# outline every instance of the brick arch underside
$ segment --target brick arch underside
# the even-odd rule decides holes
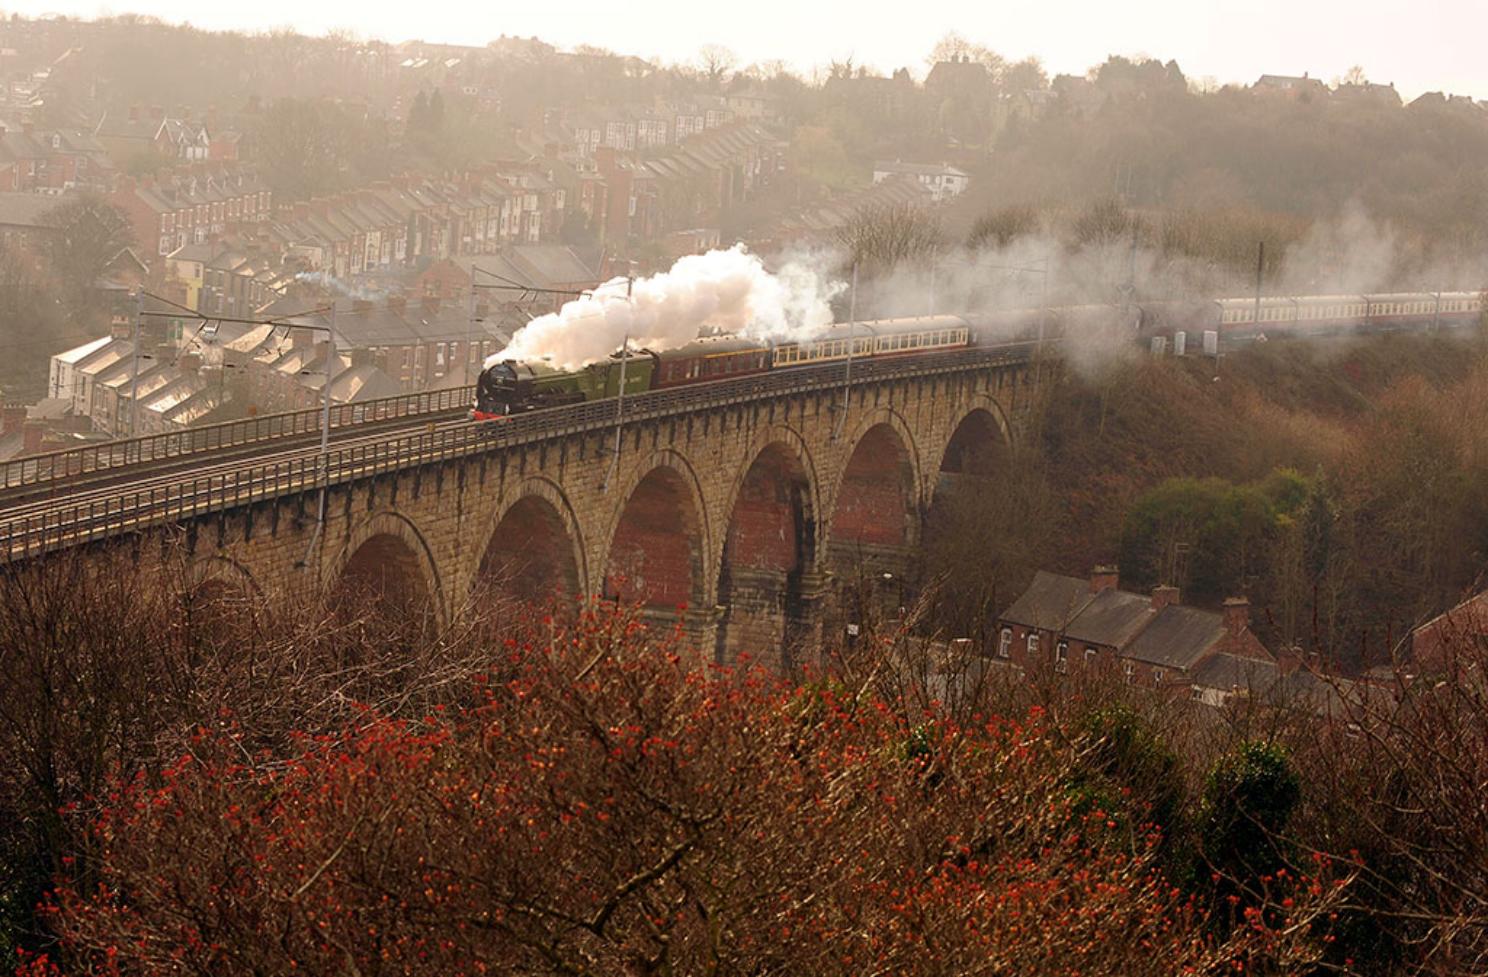
[[[349,556],[336,581],[333,593],[335,606],[340,613],[350,616],[365,614],[401,621],[432,621],[437,614],[434,596],[425,577],[423,562],[413,546],[399,535],[392,532],[378,532],[368,536]]]
[[[895,428],[886,423],[879,423],[870,428],[858,439],[843,471],[836,496],[828,542],[834,563],[856,559],[865,552],[884,549],[898,549],[915,544],[918,534],[918,507],[916,501],[916,478],[912,448]]]
[[[572,605],[579,595],[581,584],[575,542],[562,515],[551,501],[537,494],[521,497],[505,512],[492,533],[477,572],[476,587],[527,603]]]
[[[968,412],[955,427],[942,454],[939,470],[942,483],[945,475],[969,475],[985,477],[993,475],[1005,461],[1009,445],[1005,427],[988,408],[978,407]]]
[[[816,566],[816,517],[812,482],[804,461],[789,445],[774,441],[756,455],[738,487],[730,515],[718,580],[718,603],[729,609],[718,629],[715,659],[723,664],[735,661],[742,655],[790,668],[796,646],[802,642],[802,574]]]
[[[639,481],[627,499],[616,526],[605,563],[602,597],[628,603],[637,603],[654,610],[669,611],[701,604],[703,548],[700,514],[687,481],[676,469],[664,466],[654,468]]]

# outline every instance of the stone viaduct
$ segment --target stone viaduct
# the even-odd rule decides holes
[[[938,489],[963,469],[970,453],[1014,440],[1048,367],[1028,358],[982,359],[855,381],[845,397],[842,385],[781,393],[626,422],[616,455],[613,424],[350,479],[328,489],[325,523],[317,529],[318,492],[301,490],[182,521],[194,572],[201,581],[261,591],[316,585],[343,588],[347,600],[389,600],[445,621],[480,586],[496,587],[526,599],[597,597],[640,603],[651,618],[677,621],[695,645],[725,662],[745,651],[788,668],[818,642],[825,599],[849,577],[904,580]]]

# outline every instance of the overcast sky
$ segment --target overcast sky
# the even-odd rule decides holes
[[[744,63],[779,58],[803,68],[846,57],[883,69],[906,66],[923,75],[926,55],[939,37],[953,29],[1012,58],[1039,56],[1051,73],[1082,72],[1111,54],[1144,54],[1177,61],[1189,76],[1248,83],[1262,73],[1311,74],[1329,81],[1359,63],[1373,81],[1393,82],[1407,98],[1431,89],[1488,98],[1488,3],[1483,0],[962,0],[942,0],[929,4],[803,0],[753,0],[731,3],[702,0],[426,0],[420,2],[249,0],[221,5],[190,0],[139,0],[133,3],[97,3],[86,0],[22,0],[6,7],[27,14],[61,13],[84,16],[135,11],[210,28],[261,30],[290,25],[309,34],[341,29],[394,41],[416,38],[478,45],[502,34],[539,37],[564,47],[585,43],[669,61],[689,60],[703,44],[720,43],[732,48]]]

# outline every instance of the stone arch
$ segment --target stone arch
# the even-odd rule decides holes
[[[582,534],[575,513],[561,487],[545,477],[531,477],[520,484],[507,505],[497,512],[472,578],[472,589],[488,584],[524,602],[539,603],[556,598],[570,603],[585,594],[588,580]]]
[[[975,469],[982,468],[981,474],[990,474],[999,457],[1012,443],[1011,431],[1003,408],[993,398],[977,394],[952,427],[941,451],[935,477],[939,482],[941,474],[979,474]]]
[[[814,643],[814,605],[819,595],[820,492],[816,470],[805,441],[789,427],[773,425],[754,437],[731,489],[716,572],[718,604],[725,608],[715,641],[715,660],[723,664],[736,660],[742,652],[788,669],[799,661],[803,650]]]
[[[989,397],[975,397],[956,416],[928,474],[931,481],[920,555],[920,580],[928,586],[925,597],[935,604],[933,612],[938,623],[960,635],[985,642],[990,623],[987,617],[989,602],[999,599],[995,554],[1006,546],[1005,529],[1019,515],[1004,506],[1006,486],[998,479],[1007,468],[1012,440],[1002,408]]]
[[[393,616],[427,615],[431,623],[443,624],[446,610],[440,572],[432,553],[422,534],[408,517],[395,511],[383,510],[354,525],[335,560],[325,565],[329,573],[322,579],[337,605],[348,601],[347,612],[365,608],[368,600]]]
[[[230,557],[219,554],[192,561],[186,569],[186,591],[191,592],[206,586],[222,587],[255,598],[262,596],[262,591],[249,569],[242,563]]]
[[[181,592],[187,622],[203,622],[208,629],[227,628],[234,619],[241,621],[255,619],[264,595],[249,569],[239,561],[220,554],[192,561],[185,569],[185,586]]]
[[[627,478],[615,488],[616,505],[607,525],[600,581],[600,597],[639,603],[655,612],[667,614],[684,605],[691,608],[712,607],[712,591],[704,572],[712,560],[707,508],[699,480],[685,457],[669,448],[652,453],[630,469]]]
[[[844,455],[832,501],[831,520],[825,533],[827,562],[833,576],[834,603],[827,622],[835,640],[853,641],[853,626],[890,616],[908,600],[907,586],[915,562],[914,549],[920,534],[920,498],[919,453],[914,435],[897,412],[879,409],[866,415],[855,429]]]

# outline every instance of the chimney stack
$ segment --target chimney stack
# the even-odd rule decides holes
[[[388,299],[388,306],[390,310],[399,315],[404,315],[407,305],[407,299],[405,295],[392,295]]]
[[[1160,585],[1153,590],[1151,597],[1151,609],[1158,612],[1165,607],[1178,604],[1180,595],[1178,588],[1168,585]]]
[[[1303,662],[1304,654],[1300,647],[1294,645],[1284,649],[1276,654],[1277,664],[1282,675],[1290,675],[1298,671]]]
[[[23,454],[34,454],[40,452],[47,432],[45,425],[40,422],[26,421],[23,427]]]
[[[1243,596],[1227,598],[1223,603],[1223,617],[1225,626],[1231,636],[1237,636],[1243,633],[1248,629],[1249,612],[1249,600]]]
[[[439,311],[441,303],[441,298],[435,294],[430,296],[424,296],[422,300],[422,308],[425,315],[430,316],[437,315]]]
[[[7,436],[13,434],[25,424],[27,417],[27,411],[25,405],[13,404],[6,404],[0,410],[0,419],[3,424],[0,428],[0,433]]]
[[[371,311],[373,307],[373,302],[366,299],[357,298],[352,301],[352,309],[353,313],[366,313]]]
[[[176,365],[178,369],[185,373],[192,374],[198,372],[201,366],[201,358],[199,354],[195,353],[183,353],[176,357]]]
[[[1089,585],[1091,594],[1098,594],[1105,590],[1113,590],[1118,588],[1119,582],[1119,569],[1117,565],[1096,565],[1091,572]]]

